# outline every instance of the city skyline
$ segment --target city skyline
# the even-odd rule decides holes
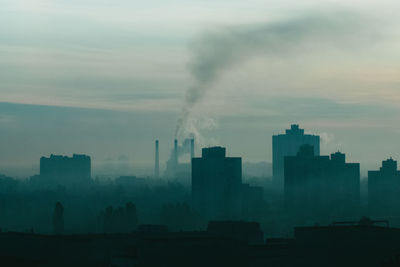
[[[97,116],[96,112],[101,112],[102,118],[107,120],[112,118],[116,114],[120,116],[115,129],[110,129],[105,134],[117,133],[131,119],[128,114],[111,111],[85,109],[57,108],[49,106],[40,106],[24,105],[22,111],[18,110],[18,105],[7,103],[0,103],[0,107],[4,106],[13,107],[13,111],[19,116],[26,114],[31,109],[40,109],[39,116],[35,118],[42,121],[51,120],[57,127],[58,122],[64,130],[61,136],[55,136],[56,131],[60,134],[60,129],[54,129],[51,125],[43,128],[41,124],[37,131],[44,131],[48,145],[41,148],[43,154],[36,154],[35,150],[25,148],[33,145],[36,149],[40,143],[37,139],[42,139],[43,135],[25,137],[22,144],[19,138],[27,134],[23,131],[14,134],[15,136],[4,145],[14,146],[25,151],[25,155],[18,155],[18,150],[8,154],[1,154],[0,173],[21,178],[26,178],[39,172],[38,159],[42,156],[49,156],[53,154],[65,155],[82,154],[87,154],[94,158],[93,162],[94,176],[110,176],[127,175],[150,176],[154,173],[154,152],[153,148],[155,139],[150,139],[149,135],[144,133],[146,129],[141,129],[139,133],[144,134],[145,142],[141,144],[140,149],[136,150],[134,144],[127,146],[124,142],[117,144],[121,150],[113,154],[109,153],[99,157],[99,153],[106,150],[110,151],[115,143],[111,139],[109,143],[103,143],[98,146],[94,146],[89,142],[93,139],[91,135],[81,136],[79,131],[74,131],[75,127],[71,127],[76,121],[76,116],[82,113],[87,117],[82,118],[90,124],[80,129],[89,132],[95,133],[101,125],[90,125],[93,121],[88,122],[91,116]],[[265,162],[272,165],[272,135],[282,134],[285,130],[290,129],[291,123],[279,129],[270,129],[273,134],[264,138],[263,133],[256,133],[261,136],[260,141],[252,140],[256,145],[263,144],[257,147],[259,154],[265,157],[248,157],[249,153],[243,152],[242,148],[248,148],[247,143],[229,143],[232,137],[226,134],[221,142],[214,139],[208,145],[200,144],[196,145],[196,153],[200,154],[202,148],[217,145],[227,146],[231,150],[230,155],[243,157],[244,162],[252,163]],[[321,142],[321,154],[330,154],[337,151],[345,152],[351,161],[361,162],[361,174],[362,178],[366,177],[369,170],[378,169],[381,161],[392,157],[396,159],[399,153],[386,154],[383,150],[374,151],[374,157],[369,161],[365,161],[365,157],[357,157],[342,144],[335,143],[336,136],[326,133],[322,128],[320,133],[299,125],[304,128],[306,134],[314,134],[320,136]],[[160,144],[160,163],[161,173],[165,172],[166,164],[173,150],[173,139],[159,138]],[[74,144],[67,146],[63,142],[56,144],[61,138],[71,139]],[[222,126],[211,131],[210,136],[216,136],[215,132],[221,135]],[[12,131],[17,127],[22,127],[13,121],[8,121]],[[86,138],[89,144],[73,141],[74,138]],[[129,133],[119,132],[122,137],[129,143]],[[171,115],[170,121],[162,121],[163,125],[167,125],[174,120]],[[365,147],[365,151],[361,150],[354,154],[362,155],[369,149]],[[129,150],[140,152],[140,157],[136,154],[132,154]],[[188,162],[190,158],[183,156],[183,162]],[[172,127],[164,132],[172,133]],[[58,116],[62,117],[60,121],[55,121]],[[50,115],[43,114],[51,110]],[[13,157],[18,157],[18,161],[13,160]],[[179,138],[179,143],[185,141]],[[30,144],[27,140],[34,140]],[[140,122],[140,117],[135,119]],[[24,158],[29,160],[22,162]],[[65,126],[66,121],[70,124]]]
[[[0,0],[0,262],[7,266],[186,266],[332,266],[400,267],[400,141],[400,82],[400,0],[156,0],[146,1],[122,0]]]

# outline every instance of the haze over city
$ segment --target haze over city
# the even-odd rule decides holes
[[[151,174],[153,161],[153,141],[159,138],[162,168],[169,156],[176,130],[180,140],[194,133],[198,142],[204,146],[219,145],[229,147],[229,154],[242,156],[245,162],[272,162],[271,135],[280,133],[292,123],[299,123],[307,132],[321,135],[321,153],[327,154],[338,150],[345,152],[350,160],[360,162],[363,177],[368,169],[377,168],[383,158],[400,156],[397,138],[399,131],[397,116],[399,109],[399,57],[397,51],[400,43],[398,9],[400,4],[396,1],[254,1],[167,1],[151,1],[147,3],[136,1],[14,1],[3,0],[0,11],[0,80],[0,169],[2,173],[22,178],[38,173],[38,159],[41,155],[84,153],[92,156],[95,174],[102,175],[110,164],[128,163],[132,173]],[[176,126],[179,120],[183,121],[182,127]]]
[[[400,1],[340,0],[149,0],[0,0],[0,266],[83,267],[219,267],[223,266],[280,267],[400,267],[400,262],[400,126],[398,116],[400,112],[400,28]]]

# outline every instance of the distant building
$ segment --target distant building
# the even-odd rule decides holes
[[[358,209],[360,194],[360,163],[345,163],[345,154],[337,152],[328,156],[319,156],[314,154],[314,148],[310,145],[302,145],[296,156],[286,156],[284,163],[284,182],[285,206],[290,213],[305,218],[314,218],[319,219],[324,218],[354,216],[354,212]]]
[[[393,215],[397,216],[400,206],[400,171],[397,170],[397,162],[391,158],[382,162],[382,166],[379,171],[368,171],[368,200],[370,212],[374,215],[386,215],[384,216]]]
[[[49,157],[42,157],[40,160],[40,176],[34,176],[35,182],[45,184],[50,186],[53,185],[73,185],[86,183],[90,182],[91,176],[91,160],[89,156],[85,155],[80,155],[74,154],[73,157],[54,155],[53,154]]]
[[[272,139],[273,153],[273,174],[274,180],[278,182],[279,184],[283,184],[284,168],[284,156],[295,156],[299,149],[302,145],[307,144],[313,146],[314,150],[314,155],[320,155],[320,136],[314,135],[304,134],[304,129],[300,129],[298,124],[292,124],[291,129],[287,129],[285,134],[273,135]]]
[[[142,189],[145,187],[146,187],[146,180],[143,178],[139,178],[135,176],[121,176],[115,179],[115,184],[120,185],[126,187],[134,187]]]
[[[240,208],[242,184],[242,162],[240,157],[226,157],[226,149],[222,147],[202,148],[202,158],[192,158],[192,196],[194,209],[207,219],[231,219],[236,217],[239,212]]]

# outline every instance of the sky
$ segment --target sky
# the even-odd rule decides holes
[[[399,2],[392,0],[375,1],[257,0],[201,0],[138,1],[134,0],[0,0],[0,172],[21,177],[37,173],[39,158],[52,154],[86,153],[92,156],[95,174],[110,165],[128,164],[132,173],[151,166],[154,158],[154,139],[160,139],[161,161],[167,160],[175,135],[181,140],[191,134],[195,134],[199,156],[201,146],[224,145],[231,156],[242,156],[244,161],[272,161],[271,135],[284,132],[293,123],[298,123],[307,132],[322,135],[321,153],[328,154],[339,150],[347,154],[348,161],[361,163],[362,171],[378,168],[381,161],[391,156],[400,160],[399,125],[400,29]]]

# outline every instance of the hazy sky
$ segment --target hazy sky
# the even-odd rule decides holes
[[[0,0],[0,107],[0,172],[21,175],[37,173],[39,156],[52,154],[86,153],[92,155],[95,166],[118,159],[125,159],[135,167],[153,163],[154,138],[159,138],[163,161],[167,158],[175,132],[177,119],[184,120],[178,132],[180,137],[192,132],[199,134],[199,141],[204,145],[218,144],[227,146],[229,155],[242,156],[247,161],[271,161],[271,135],[282,132],[292,123],[298,123],[309,132],[320,134],[323,139],[322,152],[326,154],[339,150],[346,153],[350,161],[361,162],[363,169],[377,168],[382,160],[390,156],[400,160],[400,126],[398,116],[400,109],[400,32],[399,1],[388,1],[256,0],[201,0],[138,1],[132,0]],[[34,166],[26,172],[18,171],[19,165]]]

